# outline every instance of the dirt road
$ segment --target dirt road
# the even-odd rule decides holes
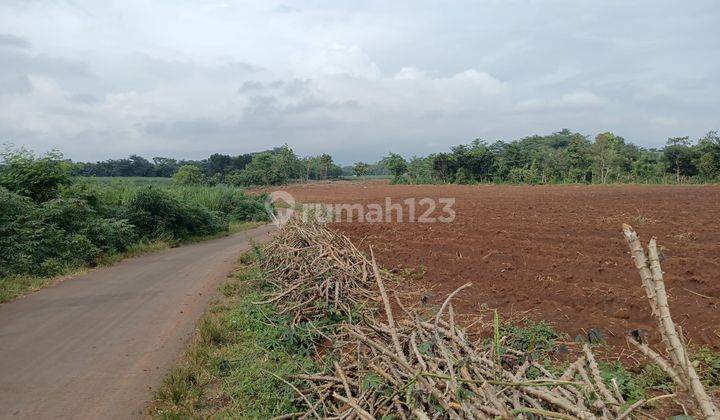
[[[0,306],[0,418],[141,418],[145,406],[167,370],[183,350],[208,302],[215,292],[219,282],[231,272],[241,251],[250,247],[249,238],[264,240],[273,229],[271,224],[216,240],[185,246],[126,260],[114,266],[95,270],[87,274]]]

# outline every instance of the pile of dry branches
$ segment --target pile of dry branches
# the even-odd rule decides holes
[[[590,348],[585,345],[581,356],[562,373],[554,374],[532,358],[503,346],[497,330],[490,346],[470,339],[466,331],[455,323],[452,300],[466,285],[450,294],[434,317],[424,317],[404,307],[395,294],[392,302],[372,253],[369,259],[344,236],[321,225],[293,219],[265,249],[264,266],[277,290],[266,300],[276,302],[282,312],[292,314],[295,323],[319,319],[341,312],[347,320],[331,331],[332,352],[336,360],[333,371],[294,377],[304,385],[296,389],[308,410],[285,417],[379,418],[390,415],[400,418],[453,418],[482,419],[494,417],[584,419],[601,418],[624,419],[649,401],[642,400],[627,406],[614,379],[609,384],[605,383]],[[688,389],[694,389],[693,373],[683,370],[678,375]],[[656,289],[656,304],[662,319],[662,299],[657,297],[665,293]],[[362,304],[381,301],[384,310],[378,315],[374,306]],[[402,316],[397,319],[392,306],[401,310]],[[703,410],[706,417],[711,418],[710,411]],[[681,361],[688,357],[683,352]]]
[[[366,258],[348,238],[317,223],[304,222],[299,218],[291,218],[271,242],[265,246],[262,264],[268,280],[274,287],[275,291],[264,303],[279,302],[280,314],[293,314],[293,324],[325,318],[330,314],[340,315],[353,322],[353,314],[365,306],[375,296],[373,279],[370,274],[371,266]]]

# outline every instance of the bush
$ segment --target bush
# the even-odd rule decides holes
[[[124,220],[101,218],[85,201],[77,199],[56,199],[37,205],[28,199],[0,187],[0,277],[19,275],[52,276],[69,268],[92,263],[103,253],[113,253],[122,251],[136,241],[136,235],[134,227]]]
[[[150,238],[169,236],[175,239],[184,239],[192,236],[207,235],[212,235],[227,229],[227,223],[217,214],[199,206],[184,203],[164,191],[150,187],[138,191],[129,201],[126,206],[125,215],[130,222],[137,227],[138,231],[144,236]]]
[[[50,152],[39,158],[26,149],[14,150],[10,149],[0,154],[5,163],[0,168],[0,185],[15,193],[29,197],[39,203],[56,197],[61,186],[68,185],[72,182],[71,173],[71,164],[63,159],[62,154],[56,151]]]
[[[269,216],[266,211],[264,204],[266,195],[254,196],[245,194],[243,190],[236,187],[225,185],[218,185],[213,187],[203,186],[196,186],[174,187],[167,191],[184,203],[191,203],[203,207],[215,212],[219,213],[228,220],[247,221],[265,221],[269,220]]]
[[[201,185],[207,182],[206,178],[201,169],[193,165],[182,165],[178,170],[172,177],[173,184],[180,185]]]
[[[70,234],[76,233],[85,237],[103,253],[114,253],[124,251],[137,241],[137,235],[135,229],[127,220],[100,217],[87,201],[72,198],[68,199],[60,198],[43,203],[38,210],[37,219],[44,224],[53,226]]]

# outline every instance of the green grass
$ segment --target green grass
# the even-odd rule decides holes
[[[196,418],[266,418],[303,410],[296,403],[297,395],[293,389],[276,377],[289,378],[293,375],[317,370],[316,364],[309,354],[298,350],[286,319],[278,317],[274,306],[252,304],[263,299],[262,290],[263,286],[262,273],[255,265],[242,265],[230,280],[219,288],[224,298],[213,303],[201,322],[193,344],[181,363],[172,370],[157,393],[149,414],[155,418],[167,419]]]
[[[139,185],[169,185],[171,182],[171,178],[167,177],[77,177],[78,179],[83,180],[100,183],[100,184],[107,183],[122,182],[126,182]]]

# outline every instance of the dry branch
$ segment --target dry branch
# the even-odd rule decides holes
[[[378,418],[388,415],[404,418],[482,419],[489,418],[531,418],[542,417],[567,419],[626,418],[648,401],[641,401],[628,406],[620,394],[616,383],[605,384],[590,348],[585,346],[582,353],[562,375],[555,375],[520,352],[508,352],[505,356],[516,361],[510,366],[506,360],[494,357],[495,347],[485,348],[468,338],[466,331],[455,323],[452,299],[470,284],[462,286],[447,297],[435,315],[425,317],[408,309],[397,299],[398,314],[394,312],[383,278],[388,276],[379,269],[372,252],[369,259],[346,237],[320,224],[292,218],[266,247],[262,264],[274,289],[264,301],[277,303],[280,313],[291,315],[294,326],[332,318],[343,320],[324,335],[332,345],[331,352],[336,361],[332,372],[299,375],[293,378],[300,387],[293,386],[309,408],[302,417],[317,415],[334,418]],[[705,418],[713,418],[715,407],[704,392],[671,319],[657,254],[652,240],[650,256],[646,255],[634,231],[628,225],[624,229],[651,308],[673,361],[668,362],[647,346],[634,340],[630,341],[694,395]],[[529,366],[537,367],[538,377],[528,378]],[[378,301],[384,313],[384,323],[377,319]],[[502,342],[496,337],[495,344]]]
[[[637,235],[631,226],[624,224],[623,231],[632,253],[635,263],[647,292],[652,312],[658,323],[660,333],[672,363],[665,362],[659,354],[652,351],[649,347],[641,345],[634,340],[629,341],[669,374],[671,378],[683,388],[688,390],[697,404],[703,416],[708,419],[720,419],[720,412],[704,388],[689,358],[685,345],[679,337],[676,326],[672,320],[655,238],[649,240],[647,257]]]

